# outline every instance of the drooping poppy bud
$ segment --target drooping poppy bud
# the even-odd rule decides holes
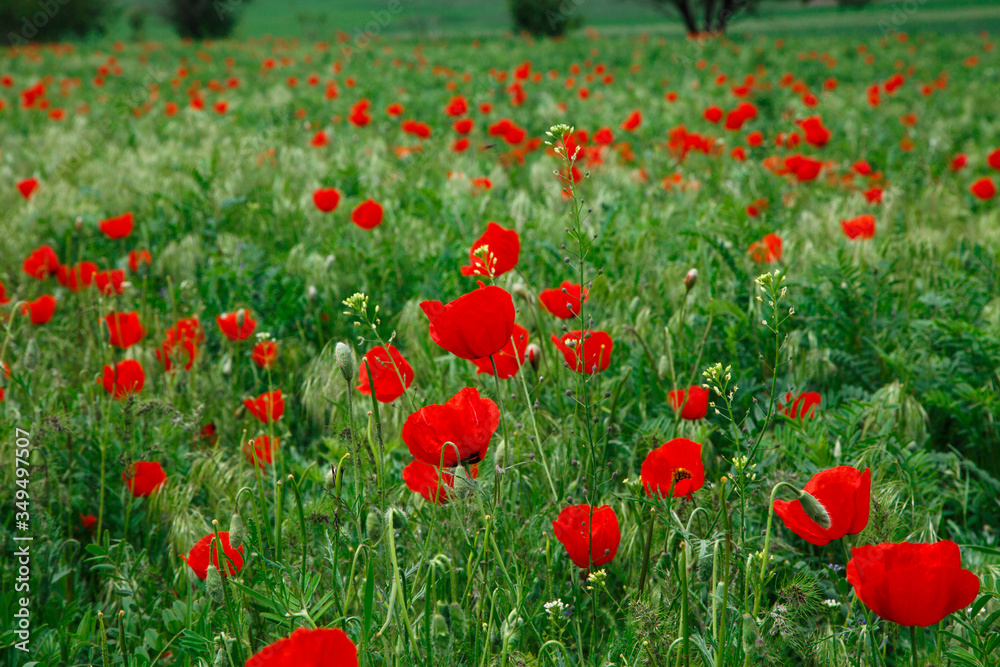
[[[354,365],[353,356],[350,347],[346,344],[342,342],[338,342],[335,347],[335,355],[338,366],[345,380],[350,383],[354,375]]]

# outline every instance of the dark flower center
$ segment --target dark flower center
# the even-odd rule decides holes
[[[672,478],[675,484],[676,484],[684,480],[691,479],[693,476],[691,472],[686,469],[682,468],[677,468],[673,471]]]

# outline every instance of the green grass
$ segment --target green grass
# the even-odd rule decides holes
[[[699,43],[633,31],[581,32],[557,43],[504,36],[482,17],[484,37],[431,40],[408,33],[352,54],[304,40],[248,39],[204,44],[99,42],[0,56],[3,141],[0,157],[0,277],[10,302],[0,307],[0,358],[10,369],[0,407],[0,485],[16,490],[15,428],[29,432],[29,500],[3,495],[3,542],[31,534],[31,654],[15,652],[15,559],[0,560],[2,665],[235,666],[300,628],[335,627],[346,631],[367,666],[853,665],[945,664],[988,667],[998,660],[1000,475],[1000,209],[969,192],[976,179],[998,176],[988,157],[1000,144],[1000,118],[992,113],[1000,83],[1000,51],[976,34],[939,35],[913,27],[907,40],[852,35],[743,35]],[[520,234],[517,266],[494,281],[510,293],[540,363],[498,382],[434,342],[421,302],[454,300],[477,286],[461,269],[490,220]],[[868,609],[843,574],[855,546],[949,539],[961,545],[961,564],[980,579],[979,594],[915,635]],[[443,403],[467,386],[499,405],[500,417],[473,484],[458,480],[446,504],[428,503],[402,481],[416,447],[402,439],[405,421],[419,408]],[[864,529],[817,547],[768,511],[772,494],[787,500],[814,475],[837,465],[872,471],[871,503],[817,490],[836,520],[870,511]],[[622,534],[613,560],[593,569],[574,566],[552,526],[562,510],[582,502],[614,509]],[[180,557],[212,531],[229,527],[235,507],[246,527],[243,568],[219,596]],[[649,498],[641,484],[649,452],[677,437],[698,442],[701,454],[672,467],[705,472],[705,484],[686,499]],[[65,263],[124,269],[129,284],[119,297],[25,275],[22,261],[44,243]],[[390,339],[413,368],[413,385],[393,403],[377,404],[356,390],[360,356]],[[563,194],[565,158],[527,144],[560,123],[615,135],[609,147],[586,143],[574,196]],[[550,338],[564,328],[604,330],[614,342],[607,369],[591,375],[575,374]],[[250,359],[254,338],[235,344],[221,332],[215,317],[244,308],[279,349],[275,366],[265,372]],[[195,316],[206,334],[191,368],[167,370],[156,355],[180,319]],[[884,599],[927,610],[956,569],[924,565]],[[538,293],[565,280],[591,286],[581,320],[559,321],[539,306]],[[752,74],[756,116],[735,132],[705,120],[706,107],[736,108],[733,86]],[[128,400],[113,400],[98,382],[106,366],[127,358],[142,364],[146,385]],[[135,461],[156,461],[167,470],[165,487],[135,499],[121,479]],[[109,347],[103,317],[133,310],[146,330],[128,351]],[[704,419],[679,419],[669,392],[705,382],[714,388]],[[467,96],[473,125],[469,150],[455,153],[453,120],[442,111],[457,94]],[[287,404],[281,420],[261,425],[243,403],[276,387]],[[815,114],[831,132],[823,147],[775,141]],[[813,419],[792,419],[778,410],[786,395],[808,391],[823,397]],[[798,153],[824,162],[822,176],[802,182],[773,168]],[[275,458],[259,475],[243,451],[262,436],[281,438]],[[33,326],[17,306],[47,293],[58,298],[52,321]],[[351,223],[351,210],[370,197],[385,208],[382,224],[369,231]],[[683,157],[667,144],[680,127],[718,140]],[[840,223],[866,213],[876,217],[873,239],[849,241]],[[98,222],[133,211],[136,229],[124,240],[108,239]],[[782,237],[781,258],[764,264],[751,249],[770,233]],[[520,105],[508,90],[514,70],[526,62],[543,77],[526,81]],[[20,93],[47,76],[46,107],[22,108]],[[503,117],[526,130],[517,147],[487,130]],[[322,214],[311,199],[320,186],[340,191],[338,208]],[[370,99],[371,124],[358,128],[345,120],[360,99]],[[131,272],[127,252],[148,248],[153,264]],[[26,202],[14,184],[31,175],[41,186]],[[347,344],[354,370],[344,379],[335,349]],[[427,140],[403,132],[404,119],[427,123]],[[644,119],[631,133],[620,126],[635,109]],[[907,80],[893,95],[884,86],[898,72]],[[863,196],[872,186],[885,190],[880,205]],[[98,517],[102,532],[81,524],[81,514]],[[27,532],[14,523],[18,511],[31,515]],[[958,152],[969,158],[961,172],[949,167]],[[878,107],[867,102],[872,85],[882,90]],[[392,102],[406,107],[400,119],[386,114]],[[853,165],[864,158],[875,173],[864,176]],[[100,86],[93,79],[115,57]]]

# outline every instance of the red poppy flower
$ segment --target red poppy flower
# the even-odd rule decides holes
[[[19,192],[25,200],[29,199],[39,186],[39,181],[35,178],[30,178],[19,181],[16,185]]]
[[[84,530],[93,530],[93,529],[97,522],[97,517],[89,514],[85,515],[79,512],[79,518],[81,526]]]
[[[322,130],[318,130],[313,136],[310,141],[310,145],[317,148],[326,146],[329,142],[328,136],[326,132]]]
[[[884,543],[853,548],[851,560],[847,564],[847,581],[853,585],[857,597],[878,616],[901,625],[926,627],[938,623],[951,613],[971,605],[979,593],[980,581],[976,575],[961,567],[961,555],[957,543],[946,540],[930,544],[920,543]]]
[[[506,344],[502,350],[492,356],[497,368],[497,373],[500,379],[508,379],[514,377],[524,364],[525,354],[529,339],[528,330],[515,322],[511,340]],[[472,360],[477,367],[477,374],[494,375],[493,366],[489,358],[482,358]]]
[[[997,186],[991,178],[987,177],[982,177],[974,182],[970,187],[970,192],[977,198],[985,201],[993,198],[997,192]]]
[[[252,359],[260,368],[265,369],[270,368],[276,359],[278,352],[277,344],[273,341],[262,341],[256,344],[252,352]]]
[[[445,110],[446,115],[453,117],[461,116],[467,113],[469,108],[468,103],[465,97],[460,95],[451,99]]]
[[[867,176],[871,174],[873,170],[870,164],[867,160],[861,159],[855,162],[851,165],[851,169],[860,175]]]
[[[782,248],[782,239],[777,235],[772,233],[765,236],[761,241],[753,243],[750,247],[749,252],[754,261],[764,263],[772,263],[781,259],[783,253]]]
[[[594,133],[593,138],[594,142],[599,145],[611,145],[614,141],[614,136],[612,130],[606,126],[599,129]]]
[[[613,350],[613,340],[605,331],[587,331],[585,334],[579,330],[564,333],[561,338],[553,334],[550,339],[562,353],[567,364],[570,368],[578,373],[592,374],[607,369]]]
[[[180,319],[175,326],[166,331],[166,337],[159,349],[155,351],[156,357],[164,366],[165,371],[171,371],[174,363],[183,363],[185,369],[190,370],[197,355],[198,347],[204,340],[204,332],[197,317]],[[182,350],[186,355],[186,361],[181,355]]]
[[[696,420],[703,419],[707,413],[709,398],[709,390],[693,384],[687,390],[681,389],[671,391],[668,396],[668,402],[675,411],[680,410],[681,418],[687,420]]]
[[[132,466],[131,471],[121,473],[123,481],[134,497],[147,497],[161,488],[166,480],[166,474],[159,462],[135,461]]]
[[[94,274],[94,283],[101,294],[107,296],[121,296],[124,292],[125,277],[124,270],[118,269],[110,269],[112,270],[101,271]]]
[[[75,293],[93,283],[95,274],[99,271],[97,265],[92,262],[87,261],[83,261],[72,267],[65,265],[59,265],[56,275],[58,283]]]
[[[799,125],[803,131],[805,141],[810,144],[817,147],[822,147],[827,144],[831,136],[831,132],[823,124],[822,118],[818,116],[812,116],[799,121]]]
[[[716,105],[712,105],[704,110],[703,115],[704,119],[713,124],[717,124],[722,119],[724,111]]]
[[[408,489],[421,495],[425,500],[442,504],[448,500],[451,490],[454,486],[454,475],[442,469],[440,471],[437,467],[416,459],[405,467],[402,473],[402,477]],[[472,466],[473,478],[477,476],[478,466]]]
[[[657,495],[662,498],[670,494],[671,487],[673,487],[673,497],[688,496],[703,486],[705,479],[705,471],[701,456],[701,445],[685,438],[676,438],[649,452],[641,467],[641,481],[649,496]]]
[[[552,523],[555,536],[563,545],[570,558],[577,567],[583,568],[600,567],[610,562],[615,556],[621,540],[621,534],[617,517],[613,509],[607,505],[594,508],[586,504],[568,506],[563,509]]]
[[[480,287],[446,304],[436,301],[425,301],[419,304],[430,321],[429,332],[432,339],[442,348],[461,358],[472,360],[487,357],[503,349],[509,342],[514,325],[515,311],[510,293],[497,286],[484,286],[480,282]]]
[[[258,436],[252,441],[244,442],[242,448],[244,455],[249,463],[253,464],[255,460],[259,468],[264,469],[273,464],[274,455],[280,444],[280,438],[274,437],[273,441],[267,435],[263,434]]]
[[[104,366],[102,378],[98,381],[104,388],[107,393],[112,394],[115,400],[121,400],[129,395],[138,393],[143,388],[145,381],[145,375],[141,364],[133,359],[127,359],[120,362],[113,367],[109,365]]]
[[[470,147],[470,142],[468,138],[462,137],[463,138],[456,139],[451,147],[452,152],[460,153],[466,151]]]
[[[778,410],[793,419],[815,418],[815,406],[819,405],[821,401],[821,397],[819,393],[815,392],[802,392],[793,402],[791,393],[790,392],[785,395],[783,403],[779,403]]]
[[[128,264],[130,269],[133,273],[138,272],[140,266],[144,264],[151,265],[152,259],[150,252],[147,250],[133,250],[128,252]]]
[[[289,637],[278,641],[266,647],[248,660],[245,667],[358,667],[357,648],[342,630],[326,628],[314,629],[299,628]]]
[[[964,154],[957,154],[952,160],[949,165],[950,169],[954,172],[957,172],[966,167],[968,163],[968,157]]]
[[[499,425],[500,414],[497,405],[490,399],[481,397],[476,388],[466,387],[458,392],[445,404],[427,406],[410,415],[402,427],[402,438],[415,458],[433,466],[454,467],[460,463],[467,464],[478,463],[486,456],[490,439]]]
[[[992,168],[996,170],[1000,170],[1000,148],[997,148],[989,153],[987,157],[987,164]]]
[[[351,215],[351,221],[355,224],[363,229],[369,230],[374,228],[381,224],[383,217],[383,208],[379,203],[369,198],[357,206],[353,211]]]
[[[453,129],[456,133],[461,135],[468,134],[474,128],[474,121],[470,118],[458,119],[453,124]]]
[[[48,245],[43,245],[31,253],[24,261],[22,266],[25,273],[39,280],[45,280],[48,276],[56,273],[60,265],[59,261],[52,247]]]
[[[130,235],[133,229],[134,224],[133,215],[130,211],[122,215],[104,220],[99,223],[99,230],[112,240],[124,238]]]
[[[869,239],[873,238],[875,231],[875,219],[873,215],[865,214],[852,219],[840,221],[844,234],[850,239]]]
[[[877,187],[873,187],[863,192],[863,194],[869,204],[881,204],[883,199],[884,189]]]
[[[231,341],[240,341],[249,338],[255,330],[257,322],[252,317],[248,310],[242,309],[233,312],[217,315],[216,320],[219,327],[223,334]]]
[[[199,579],[205,580],[210,562],[219,570],[220,574],[228,573],[233,576],[243,568],[243,550],[242,545],[237,549],[233,549],[229,543],[229,533],[225,531],[219,531],[217,540],[214,532],[203,537],[193,546],[185,560]],[[218,549],[220,541],[224,556],[223,561],[225,568],[220,564]]]
[[[135,311],[127,313],[110,313],[104,319],[108,327],[110,338],[110,345],[123,349],[127,348],[141,340],[145,332],[140,322],[138,313]]]
[[[869,517],[871,489],[871,473],[867,468],[862,472],[850,466],[839,466],[816,473],[803,488],[823,506],[830,518],[830,526],[825,528],[808,516],[803,508],[800,500],[786,501],[774,500],[774,511],[791,531],[811,544],[822,546],[848,535],[859,534],[867,525]]]
[[[317,188],[313,194],[313,201],[316,208],[325,213],[329,213],[336,209],[340,199],[340,192],[335,188]]]
[[[376,346],[365,354],[364,359],[371,371],[372,378],[375,384],[375,395],[378,402],[389,403],[402,396],[412,383],[414,376],[413,369],[401,354],[394,346],[390,345],[388,351],[382,346]],[[364,395],[371,395],[371,392],[366,364],[362,362],[360,366],[357,390]]]
[[[404,107],[400,102],[395,102],[386,106],[385,111],[387,115],[394,118],[399,116],[404,112]]]
[[[268,423],[279,420],[283,414],[285,405],[283,400],[282,391],[279,389],[271,392],[266,392],[254,399],[245,399],[243,402],[250,413],[263,423]]]
[[[469,254],[470,266],[461,267],[461,273],[465,275],[500,276],[514,268],[519,260],[520,242],[519,237],[516,231],[506,229],[494,222],[489,222],[486,230],[472,246]],[[488,246],[488,255],[477,254],[476,250],[484,246]]]
[[[544,290],[539,293],[539,301],[546,310],[556,317],[562,319],[569,319],[575,317],[579,314],[581,306],[581,291],[582,293],[582,301],[586,302],[589,295],[589,289],[568,281],[563,281],[558,289],[554,288]]]
[[[6,295],[6,289],[2,281],[0,281],[0,305],[4,305],[10,302],[10,298]]]
[[[642,119],[642,113],[638,110],[633,110],[623,123],[619,126],[626,131],[631,132],[637,129],[641,125]]]
[[[30,313],[31,322],[35,325],[42,325],[48,323],[53,316],[56,305],[56,300],[52,295],[45,294],[32,301],[28,301],[21,306],[22,314],[26,315]]]

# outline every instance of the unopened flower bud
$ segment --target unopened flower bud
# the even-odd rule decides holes
[[[819,526],[825,530],[830,528],[832,522],[829,514],[823,505],[813,496],[805,491],[801,491],[798,498],[804,511],[809,518],[816,522]]]
[[[210,563],[208,567],[205,581],[207,590],[212,600],[219,604],[223,604],[225,600],[223,589],[223,584],[221,576],[215,565]]]
[[[530,343],[525,350],[525,355],[528,360],[536,371],[537,371],[540,361],[541,350],[540,346],[534,343]]]
[[[455,637],[460,640],[464,638],[466,629],[466,618],[464,610],[458,602],[452,602],[449,606],[449,618],[451,630]]]
[[[437,643],[447,644],[447,640],[450,634],[447,622],[445,618],[442,614],[438,613],[432,616],[431,627],[431,633]]]
[[[500,440],[499,444],[493,448],[495,465],[501,469],[505,463],[506,447],[506,443],[504,440]]]
[[[697,282],[699,275],[698,269],[690,269],[687,273],[684,279],[684,283],[687,291],[689,291],[694,288]]]
[[[37,366],[39,362],[39,348],[35,338],[31,338],[27,344],[22,359],[22,364],[25,369],[29,371],[34,370]]]
[[[307,287],[306,297],[309,302],[315,300],[318,294],[318,291],[314,284]]]
[[[243,542],[245,535],[245,530],[241,515],[240,515],[237,509],[232,515],[229,530],[229,544],[232,549],[239,549]]]
[[[355,371],[353,356],[350,347],[346,344],[342,342],[338,342],[335,347],[335,354],[337,362],[343,376],[348,383],[352,381]]]
[[[669,358],[665,355],[661,355],[658,361],[657,370],[657,375],[660,380],[664,379],[669,372]]]

